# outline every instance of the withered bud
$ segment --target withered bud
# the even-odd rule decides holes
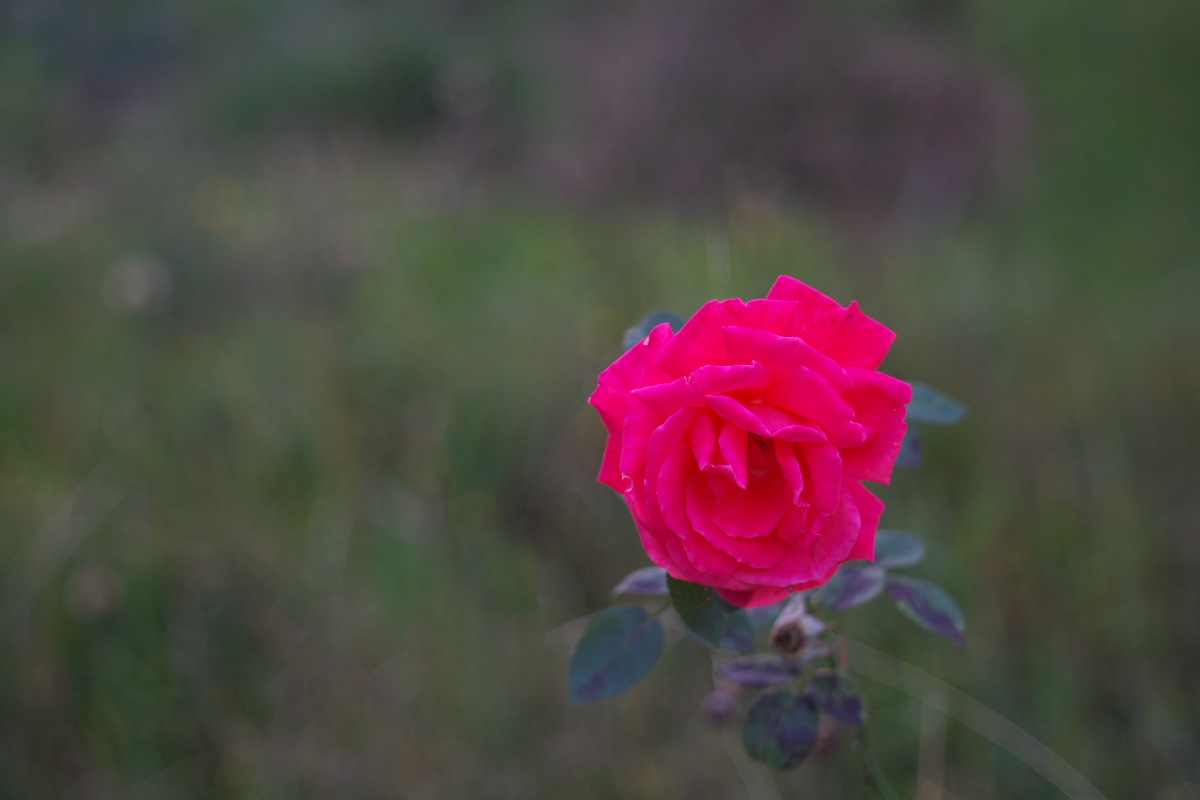
[[[802,625],[799,620],[793,620],[782,624],[777,623],[773,628],[771,634],[771,644],[774,649],[786,654],[794,654],[803,648],[807,638],[804,634]]]
[[[771,644],[778,651],[785,654],[795,654],[803,648],[811,638],[819,634],[825,628],[819,619],[807,615],[803,592],[792,597],[776,619],[771,632]]]
[[[723,684],[719,686],[702,701],[700,712],[703,719],[709,724],[715,726],[722,726],[733,723],[738,717],[740,709],[737,698],[736,689]]]

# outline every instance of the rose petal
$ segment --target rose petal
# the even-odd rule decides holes
[[[721,432],[718,442],[719,449],[724,460],[729,467],[729,473],[738,487],[745,489],[748,482],[748,435],[746,430],[735,424],[726,423]]]
[[[912,400],[912,389],[910,384],[875,370],[852,368],[847,370],[855,388],[871,387],[878,391],[892,407],[907,406]]]
[[[864,445],[843,450],[844,473],[849,477],[889,484],[894,463],[899,453],[907,427],[905,423],[906,405],[911,399],[911,388],[908,384],[877,372],[862,370],[851,370],[855,385],[842,394],[842,398],[855,409],[856,417],[870,432]]]
[[[843,468],[841,455],[833,445],[825,443],[810,444],[806,443],[797,446],[800,454],[799,460],[806,472],[807,499],[815,511],[822,514],[831,514],[837,511],[841,498],[841,493]]]
[[[752,538],[735,538],[728,535],[717,525],[713,511],[716,498],[705,477],[699,473],[693,473],[687,486],[686,515],[693,528],[711,544],[744,564],[757,568],[766,568],[776,565],[787,553],[787,546],[775,537],[763,536]]]
[[[816,422],[832,443],[840,447],[853,447],[861,444],[867,439],[867,431],[854,420],[855,410],[834,391],[827,380],[814,371],[804,366],[798,366],[790,373],[774,383],[763,396],[763,401],[793,414]]]
[[[738,569],[733,576],[752,585],[785,587],[789,586],[800,590],[825,583],[851,550],[857,536],[861,520],[854,496],[844,486],[837,513],[827,517],[820,535],[814,535],[802,518],[801,510],[793,506],[778,528],[781,538],[794,542],[787,555],[778,565],[766,570],[756,570],[746,567]]]
[[[745,304],[744,322],[742,323],[744,327],[783,335],[787,335],[794,326],[794,320],[796,315],[801,309],[799,304],[795,302],[768,298],[751,300]]]
[[[711,301],[703,306],[665,346],[654,361],[654,366],[672,378],[682,377],[704,366],[729,364],[725,354],[724,339],[721,332],[724,326],[742,324],[746,306],[739,298],[723,301]]]
[[[706,470],[712,463],[712,459],[716,445],[716,438],[713,424],[709,416],[705,414],[698,417],[689,433],[689,441],[698,466],[702,470]]]
[[[790,334],[801,338],[843,366],[875,369],[882,362],[895,338],[895,334],[883,325],[862,313],[855,302],[844,308],[827,296],[788,276],[780,276],[767,296],[770,300],[792,300],[799,304]]]
[[[767,294],[767,299],[771,300],[797,302],[800,313],[807,315],[832,313],[843,309],[836,301],[826,295],[796,279],[785,275],[780,275]]]
[[[804,481],[802,469],[796,457],[793,443],[778,439],[775,443],[775,455],[784,476],[791,490],[791,497],[793,504],[803,504],[802,495],[804,487]]]
[[[795,333],[842,366],[875,369],[883,361],[896,335],[884,325],[866,316],[859,308],[855,301],[842,312],[826,316],[815,316],[803,320],[797,315],[798,327]]]
[[[829,517],[816,540],[812,560],[812,572],[814,579],[826,582],[847,558],[859,536],[862,526],[862,516],[856,501],[857,495],[850,493],[850,481],[842,486],[842,494],[837,513]]]
[[[823,442],[828,439],[823,432],[811,426],[802,424],[785,412],[772,406],[761,403],[744,404],[730,397],[717,395],[706,395],[705,399],[709,406],[728,421],[765,438],[779,437],[789,441],[806,442]]]
[[[743,365],[703,367],[690,374],[674,381],[632,390],[632,395],[659,413],[667,416],[685,405],[699,406],[704,404],[703,396],[707,394],[722,394],[752,390],[760,392],[771,384],[770,374],[763,365],[755,363]]]
[[[635,478],[639,481],[644,477],[646,457],[650,440],[653,434],[663,422],[662,417],[641,403],[632,403],[628,409],[625,417],[622,435],[622,448],[619,459],[620,485],[612,487],[623,492],[627,491]]]
[[[787,508],[793,506],[788,501],[788,488],[781,470],[772,458],[771,465],[764,476],[750,481],[747,488],[742,489],[721,475],[709,475],[708,484],[716,498],[712,511],[712,520],[726,535],[737,538],[761,537],[771,533],[779,523]]]
[[[753,589],[745,590],[723,589],[716,589],[717,594],[733,605],[742,608],[754,608],[773,604],[787,597],[791,592],[788,588],[766,587],[759,587]]]
[[[880,423],[874,435],[864,444],[855,448],[843,450],[842,455],[844,473],[847,477],[889,485],[896,459],[898,457],[907,428],[903,410],[897,410],[886,420]]]
[[[772,374],[763,364],[753,360],[750,364],[738,364],[727,366],[715,365],[698,368],[684,379],[701,395],[716,394],[724,394],[757,390],[757,392],[765,391],[772,383]]]
[[[664,541],[640,521],[642,517],[640,513],[636,511],[626,495],[626,500],[634,520],[643,548],[653,563],[670,571],[678,577],[683,577],[677,573],[678,569],[675,561],[670,555]],[[692,578],[685,578],[689,580],[703,580],[703,576],[699,573],[691,572]]]
[[[860,560],[875,561],[875,538],[884,508],[884,503],[857,481],[847,481],[847,486],[859,510],[860,522],[858,537],[845,560]]]
[[[681,445],[674,450],[664,462],[655,486],[655,497],[664,522],[668,528],[680,537],[688,537],[693,535],[693,528],[687,517],[685,510],[687,488],[689,480],[693,475],[703,477],[697,470],[689,447]]]
[[[651,526],[664,527],[665,523],[657,497],[659,476],[663,466],[669,456],[679,447],[698,415],[697,409],[686,407],[671,416],[651,435],[647,449],[644,484],[646,518]]]
[[[735,558],[717,549],[701,536],[694,535],[689,537],[671,539],[667,541],[667,547],[677,561],[681,560],[707,576],[697,582],[707,585],[713,585],[713,578],[726,579],[733,575],[741,564]]]
[[[853,386],[853,382],[843,367],[801,338],[730,324],[723,329],[724,349],[727,358],[734,363],[744,363],[761,362],[778,378],[788,374],[799,365],[809,367],[827,380],[837,392]]]
[[[642,344],[636,345],[619,358],[599,376],[597,388],[588,400],[599,412],[609,434],[601,469],[600,481],[621,492],[622,484],[620,464],[626,413],[631,389],[662,381],[667,376],[652,365],[673,335],[670,325],[664,324],[654,328]]]

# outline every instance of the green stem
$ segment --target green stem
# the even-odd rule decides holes
[[[899,800],[898,796],[885,775],[880,764],[875,750],[864,726],[859,728],[860,740],[862,744],[865,761],[872,781],[887,800]]]

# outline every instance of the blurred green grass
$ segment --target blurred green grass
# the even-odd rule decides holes
[[[578,213],[514,192],[473,192],[407,158],[403,149],[359,132],[272,135],[252,142],[199,139],[174,117],[136,118],[97,143],[12,162],[0,183],[0,568],[4,585],[0,671],[0,797],[748,797],[722,735],[700,725],[695,706],[712,685],[702,648],[683,640],[635,692],[593,708],[566,709],[562,625],[605,604],[610,586],[645,560],[622,504],[595,481],[604,431],[584,401],[629,324],[660,306],[686,316],[711,296],[761,296],[781,272],[860,305],[900,334],[887,369],[940,387],[971,407],[963,426],[925,432],[927,465],[883,490],[889,527],[909,527],[933,545],[920,571],[960,599],[970,624],[964,652],[919,632],[883,603],[846,615],[848,633],[946,678],[1032,732],[1113,797],[1189,798],[1197,794],[1198,537],[1197,451],[1200,162],[1194,7],[1165,3],[971,6],[962,45],[1003,58],[1024,79],[1039,123],[1036,167],[1018,197],[953,229],[905,243],[878,263],[863,265],[813,218],[754,206],[727,220],[685,221],[630,208]],[[1030,769],[953,722],[946,733],[947,797],[1057,797]],[[920,703],[865,680],[882,757],[893,782],[911,795],[920,752]],[[865,796],[848,745],[777,781],[784,795]]]

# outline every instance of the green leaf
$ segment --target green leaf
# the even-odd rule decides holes
[[[617,605],[602,611],[592,619],[575,648],[569,667],[570,701],[572,705],[610,698],[627,690],[647,675],[657,662],[663,649],[664,635],[661,623],[637,606]]]
[[[676,315],[665,311],[657,311],[649,314],[625,332],[623,340],[623,348],[627,351],[647,337],[656,326],[665,323],[669,324],[674,332],[678,332],[685,322]]]
[[[953,599],[943,590],[930,582],[914,578],[892,576],[887,581],[888,593],[899,610],[921,627],[931,632],[942,636],[962,646],[964,642],[965,621],[962,613]]]
[[[721,649],[743,652],[752,652],[755,648],[755,632],[748,615],[745,609],[739,609],[733,613],[726,615],[726,631],[721,644]]]
[[[749,708],[743,735],[743,745],[751,757],[777,770],[791,769],[799,765],[811,751],[816,741],[818,729],[818,716],[812,700],[806,695],[791,689],[776,689],[763,692]]]
[[[912,381],[912,399],[907,408],[906,420],[936,425],[952,425],[958,423],[966,413],[966,406],[939,392],[926,384]]]
[[[633,594],[649,596],[667,595],[666,570],[662,568],[652,566],[636,570],[625,577],[612,591],[613,596],[624,594]]]
[[[721,612],[727,615],[735,613],[743,609],[729,602],[723,598],[714,590],[715,601],[718,608]]]
[[[820,591],[816,602],[821,608],[831,611],[842,611],[864,604],[880,594],[883,590],[886,578],[886,571],[883,567],[865,562],[850,562],[842,565],[834,576]]]
[[[831,672],[822,672],[815,674],[807,689],[820,710],[846,724],[858,726],[864,724],[864,711],[862,699],[856,687],[848,677]]]
[[[918,563],[924,559],[926,552],[926,547],[920,540],[903,531],[881,530],[877,533],[875,545],[875,564],[884,567],[908,567]]]
[[[746,609],[745,610],[753,627],[757,631],[771,626],[787,602],[787,599],[770,605]]]
[[[909,424],[902,442],[901,449],[894,464],[899,467],[914,469],[920,467],[922,460],[922,448],[919,436],[915,425]]]
[[[719,649],[724,639],[727,626],[724,608],[731,607],[721,599],[712,588],[684,581],[668,576],[667,581],[670,598],[678,615],[689,631],[706,644]]]

